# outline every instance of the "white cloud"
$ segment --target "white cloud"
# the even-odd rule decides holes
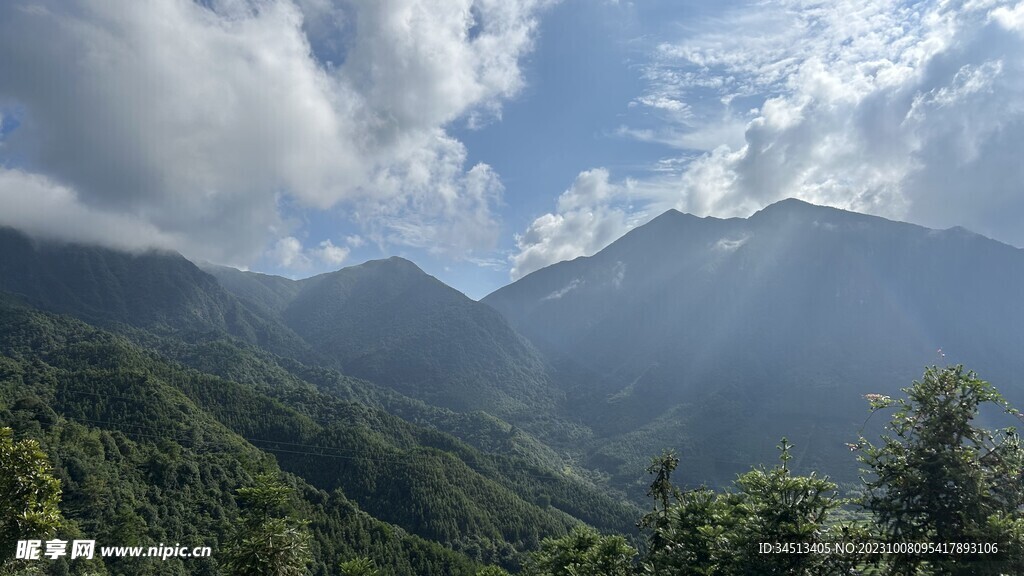
[[[487,164],[477,164],[467,171],[463,170],[466,154],[465,148],[460,142],[437,133],[438,142],[434,148],[420,149],[413,161],[399,166],[376,180],[376,188],[384,192],[386,199],[360,203],[357,217],[375,241],[422,248],[434,254],[444,254],[463,259],[470,258],[474,248],[494,245],[500,228],[491,209],[501,198],[503,187],[496,173]],[[426,165],[433,166],[431,171],[422,170]]]
[[[1014,30],[1024,33],[1024,2],[1021,2],[1012,8],[1006,6],[1002,6],[992,11],[992,17],[1004,27],[1010,30]]]
[[[514,280],[553,263],[592,254],[609,244],[636,224],[635,217],[628,214],[628,207],[620,204],[629,198],[629,189],[627,185],[614,184],[609,181],[609,172],[603,168],[596,168],[579,174],[571,187],[559,196],[556,213],[547,213],[535,219],[523,234],[517,234],[515,238],[518,251],[511,259],[512,265],[511,276]]]
[[[743,146],[723,144],[683,169],[676,207],[700,214],[744,215],[773,201],[792,196],[816,202],[944,227],[958,224],[1023,245],[1021,229],[999,213],[1023,215],[1024,203],[1015,184],[1024,174],[1010,151],[1024,146],[1021,128],[1024,123],[1024,43],[989,23],[994,19],[1005,25],[1013,13],[1004,2],[943,3],[923,2],[910,6],[886,1],[842,2],[818,5],[800,0],[771,2],[742,16],[744,33],[701,35],[662,51],[674,70],[685,70],[674,86],[689,94],[711,87],[727,102],[764,98],[754,118],[746,125]]]
[[[15,169],[0,169],[0,225],[14,227],[35,236],[60,241],[83,241],[121,250],[166,249],[189,240],[171,235],[132,215],[96,210],[82,204],[74,191],[45,177]]]
[[[625,278],[626,266],[622,261],[617,261],[612,270],[611,283],[616,289],[620,289]]]
[[[324,240],[312,248],[305,248],[301,240],[293,236],[277,239],[274,246],[267,252],[275,266],[294,271],[308,271],[317,264],[335,268],[346,262],[351,250],[348,246],[336,246],[331,239]]]
[[[290,236],[278,240],[270,251],[269,254],[278,265],[283,268],[301,270],[309,268],[311,264],[310,258],[305,254],[301,241],[294,237]]]
[[[554,291],[541,299],[543,301],[563,298],[562,297],[566,294],[576,289],[582,283],[580,278],[574,279],[568,284],[562,288]]]
[[[347,258],[350,252],[348,247],[335,246],[332,241],[329,239],[321,242],[315,252],[318,258],[325,263],[332,266],[337,266],[343,263]]]
[[[357,0],[333,2],[318,0],[213,1],[205,3],[171,0],[123,4],[81,1],[26,1],[0,3],[0,108],[19,115],[20,126],[6,137],[0,155],[25,160],[26,169],[69,189],[83,209],[99,214],[120,214],[151,227],[175,248],[214,261],[243,263],[254,259],[273,238],[288,240],[294,231],[283,206],[321,209],[339,204],[369,228],[387,230],[386,241],[434,246],[440,251],[460,255],[488,245],[501,181],[487,166],[466,167],[464,147],[445,132],[445,125],[469,115],[498,117],[502,100],[514,96],[524,85],[518,62],[531,48],[542,0]],[[453,227],[487,227],[453,235]],[[82,238],[104,236],[103,228],[82,234]],[[52,220],[39,226],[53,231],[62,224]]]
[[[512,278],[558,261],[594,253],[623,232],[670,207],[700,215],[744,216],[786,196],[941,227],[960,225],[1024,247],[1024,232],[1019,223],[1024,214],[1024,166],[1019,157],[1024,145],[1024,36],[1019,34],[1024,4],[995,0],[901,3],[884,0],[843,0],[823,4],[812,0],[775,0],[746,6],[689,26],[693,33],[683,41],[657,45],[645,74],[649,90],[629,104],[661,112],[662,126],[654,128],[621,127],[619,135],[686,149],[686,155],[657,163],[650,178],[613,182],[603,170],[586,171],[559,201],[558,211],[538,217],[518,239]],[[599,174],[599,186],[585,184]]]
[[[717,241],[713,246],[714,250],[727,253],[734,252],[748,242],[750,236],[743,236],[738,238],[723,238]]]

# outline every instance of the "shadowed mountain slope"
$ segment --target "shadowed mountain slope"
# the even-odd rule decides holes
[[[854,474],[852,459],[842,453],[843,443],[854,439],[867,414],[863,393],[890,393],[919,375],[924,364],[961,362],[985,375],[1019,405],[1024,398],[1019,380],[1024,374],[1024,299],[1024,251],[957,228],[941,231],[787,199],[744,219],[700,218],[671,211],[634,230],[594,256],[548,266],[484,298],[548,356],[577,367],[586,378],[576,383],[575,399],[585,420],[605,439],[591,451],[591,464],[633,475],[641,462],[631,454],[653,454],[670,445],[682,450],[687,479],[720,481],[743,469],[754,458],[770,462],[778,439],[785,434],[798,445],[798,464]]]
[[[217,280],[177,253],[150,251],[135,254],[96,247],[35,240],[9,228],[0,228],[0,292],[6,292],[31,305],[47,311],[69,314],[98,325],[109,326],[120,324],[166,333],[191,334],[223,333],[283,355],[310,358],[310,349],[298,336],[276,319],[240,301],[225,290]]]

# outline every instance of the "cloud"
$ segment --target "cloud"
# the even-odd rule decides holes
[[[311,261],[309,257],[305,254],[301,241],[294,237],[290,236],[278,240],[270,251],[269,256],[280,266],[287,269],[296,269],[300,270],[309,268]]]
[[[320,243],[315,252],[318,258],[328,265],[335,266],[341,265],[347,258],[350,252],[348,247],[335,246],[332,241],[329,239]]]
[[[777,199],[791,197],[943,227],[959,224],[1022,245],[1023,233],[997,214],[1023,214],[1024,202],[1015,187],[1024,173],[1009,151],[1022,147],[1024,44],[992,23],[993,18],[1004,25],[1009,11],[1005,2],[925,3],[909,6],[880,1],[833,3],[826,9],[801,1],[773,2],[774,15],[754,13],[751,18],[765,21],[764,27],[749,27],[750,35],[692,39],[665,52],[694,68],[694,86],[713,85],[712,79],[722,79],[717,92],[725,102],[738,102],[757,94],[764,97],[745,129],[743,147],[713,149],[683,170],[678,207],[699,213],[742,216]]]
[[[576,289],[582,283],[579,278],[575,278],[568,284],[562,288],[554,291],[541,299],[543,301],[563,298],[562,297],[566,294]]]
[[[685,171],[680,207],[734,216],[787,196],[941,226],[961,224],[1020,243],[1024,241],[1018,230],[993,225],[988,217],[993,209],[1021,213],[1024,203],[1011,199],[1010,181],[1022,170],[1001,151],[1024,144],[1021,134],[1024,54],[1022,41],[990,23],[994,19],[1006,26],[1013,13],[1005,2],[925,3],[909,6],[887,2],[838,2],[823,10],[803,1],[774,2],[775,15],[754,13],[756,40],[742,34],[713,41],[702,36],[670,48],[665,54],[693,67],[694,86],[721,79],[718,95],[738,102],[751,95],[766,95],[746,127],[743,147],[709,152]]]
[[[324,240],[312,248],[306,248],[301,240],[293,236],[288,236],[277,240],[272,248],[268,251],[268,255],[275,266],[292,271],[307,271],[318,265],[336,268],[346,261],[351,251],[351,247],[335,245],[331,239]]]
[[[513,277],[559,260],[593,253],[605,245],[576,230],[584,225],[597,230],[620,230],[672,207],[699,215],[744,216],[786,196],[942,228],[958,225],[1024,247],[1024,230],[1018,225],[1024,214],[1024,164],[1018,159],[1024,146],[1024,4],[995,0],[901,3],[884,0],[844,0],[822,4],[808,0],[776,0],[742,7],[692,25],[690,37],[656,46],[644,74],[649,89],[629,105],[646,107],[664,122],[660,129],[621,127],[619,135],[678,147],[683,154],[652,166],[652,176],[619,183],[602,180],[607,196],[590,202],[586,211],[565,206],[534,221],[518,241]],[[624,208],[625,188],[633,190],[630,208]]]
[[[629,207],[621,204],[629,197],[629,184],[614,184],[609,181],[609,172],[602,167],[579,173],[571,187],[558,197],[556,213],[547,213],[535,219],[524,233],[514,236],[518,252],[511,257],[511,278],[515,280],[536,270],[557,262],[591,254],[606,246],[635,225],[635,215],[629,214]]]
[[[500,228],[491,208],[501,199],[503,187],[497,174],[487,164],[478,164],[467,170],[463,170],[467,153],[464,145],[438,131],[433,147],[416,150],[411,161],[396,166],[375,180],[375,189],[381,191],[381,196],[358,204],[355,216],[376,242],[383,244],[397,244],[425,249],[434,254],[444,254],[461,259],[470,258],[474,248],[495,245]]]
[[[487,246],[490,229],[451,234],[453,227],[492,226],[501,188],[498,176],[485,165],[467,166],[465,147],[445,132],[447,124],[464,117],[499,118],[501,103],[523,88],[520,60],[532,47],[541,0],[397,0],[391,1],[263,0],[157,1],[123,5],[57,0],[40,2],[17,1],[0,4],[0,111],[17,119],[18,128],[1,134],[0,161],[66,189],[83,211],[127,218],[152,231],[139,237],[140,244],[153,235],[194,256],[221,262],[245,263],[258,257],[268,245],[276,257],[296,230],[288,211],[338,207],[368,228],[383,230],[387,242],[436,246],[437,251],[459,255]],[[102,238],[107,230],[80,231],[82,239]],[[63,223],[53,220],[37,225],[55,234]]]
[[[188,243],[188,239],[177,237],[160,230],[151,224],[133,215],[95,210],[82,204],[74,191],[45,177],[15,169],[0,169],[0,225],[14,227],[35,236],[60,241],[83,241],[122,250],[166,249],[179,244]]]
[[[736,251],[749,241],[749,236],[743,236],[738,238],[722,238],[715,243],[713,247],[716,251],[727,253]]]
[[[1015,6],[1011,8],[1007,6],[1001,6],[992,11],[991,16],[1005,28],[1011,30],[1015,30],[1024,33],[1024,2],[1020,2]]]

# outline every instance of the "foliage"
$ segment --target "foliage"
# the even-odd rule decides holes
[[[235,535],[226,550],[226,567],[230,574],[240,576],[255,574],[274,576],[298,576],[306,573],[306,568],[311,559],[310,548],[311,537],[305,522],[295,517],[294,491],[270,475],[259,475],[253,486],[241,488],[237,491],[242,510],[241,521]]]
[[[465,556],[369,515],[339,490],[324,490],[279,469],[272,455],[252,445],[227,426],[262,421],[259,437],[295,441],[284,433],[310,420],[253,389],[174,365],[115,336],[63,317],[0,306],[0,421],[20,438],[34,439],[49,456],[64,494],[60,506],[67,521],[57,537],[95,539],[99,545],[157,546],[160,542],[213,547],[212,558],[188,559],[107,558],[88,561],[62,559],[46,562],[53,574],[212,575],[221,573],[224,552],[221,545],[229,540],[240,517],[237,489],[254,485],[254,478],[266,473],[281,478],[296,491],[296,514],[309,521],[312,576],[334,574],[338,558],[364,555],[373,558],[389,575],[473,575],[479,566]]]
[[[872,475],[866,482],[865,507],[873,513],[879,538],[889,542],[989,543],[998,544],[1000,554],[893,555],[886,569],[893,574],[990,574],[1024,573],[1024,448],[1014,427],[991,432],[974,424],[982,407],[993,406],[1018,417],[992,385],[959,366],[942,369],[930,367],[922,379],[904,390],[906,397],[894,400],[878,395],[867,395],[873,410],[895,407],[887,433],[877,446],[861,438],[862,460]]]
[[[487,566],[477,571],[476,576],[510,576],[509,572],[508,572],[501,568],[496,566]]]
[[[576,526],[569,534],[559,538],[547,538],[541,544],[541,549],[532,555],[524,571],[525,576],[627,576],[633,573],[633,560],[637,551],[628,544],[622,536],[614,535],[604,536],[589,528]]]
[[[783,438],[779,465],[769,469],[759,467],[736,478],[731,491],[719,492],[704,487],[683,492],[673,486],[670,477],[680,461],[670,452],[654,459],[647,471],[654,476],[648,495],[655,500],[654,510],[643,517],[640,526],[648,530],[648,545],[642,568],[652,574],[738,575],[743,574],[850,574],[871,570],[885,574],[914,575],[1007,574],[1024,572],[1024,449],[1013,427],[991,432],[974,424],[982,406],[993,406],[1012,416],[1019,417],[991,385],[959,366],[945,369],[929,368],[921,381],[904,390],[907,398],[895,400],[879,394],[866,395],[873,412],[895,406],[888,433],[877,447],[863,437],[855,447],[872,475],[864,481],[861,503],[872,515],[865,521],[838,522],[834,513],[845,502],[838,498],[835,484],[815,473],[800,477],[790,471],[791,445]],[[961,551],[937,554],[860,554],[858,545],[890,545],[903,543],[995,545],[999,553],[975,554]],[[783,553],[761,554],[760,543],[779,543],[788,548]],[[853,552],[835,553],[836,544],[853,545]]]
[[[758,574],[831,574],[835,568],[833,561],[839,558],[839,554],[812,553],[802,554],[761,554],[758,549],[758,543],[788,543],[812,549],[821,549],[822,545],[833,544],[830,514],[842,504],[836,491],[837,486],[826,477],[820,477],[813,472],[805,476],[794,476],[788,466],[791,446],[784,437],[780,445],[780,465],[767,469],[761,467],[741,475],[736,481],[738,502],[743,514],[739,544],[738,562],[748,567],[759,566]]]
[[[380,573],[375,564],[369,557],[358,557],[341,563],[339,567],[341,576],[380,576]]]
[[[36,441],[28,439],[15,442],[12,428],[0,428],[0,535],[0,566],[15,556],[15,542],[27,539],[45,539],[63,523],[58,506],[61,494],[60,483],[53,475],[50,463]]]
[[[781,464],[770,469],[760,467],[739,476],[734,483],[734,491],[718,493],[706,487],[681,492],[671,484],[670,476],[679,461],[671,452],[655,458],[648,470],[655,478],[647,495],[655,499],[655,509],[641,519],[640,526],[649,529],[648,549],[642,568],[652,574],[696,574],[713,575],[752,574],[831,574],[837,569],[838,556],[820,553],[778,554],[761,554],[759,544],[767,542],[785,543],[811,549],[830,543],[829,514],[841,504],[832,482],[814,475],[794,476],[788,467],[791,445],[784,439],[779,447]]]
[[[613,498],[575,474],[552,468],[551,459],[532,457],[528,451],[537,441],[524,440],[525,434],[486,414],[463,415],[380,394],[368,383],[350,379],[328,369],[314,369],[294,361],[278,363],[275,358],[222,341],[188,343],[132,333],[165,354],[201,368],[205,374],[177,381],[180,389],[207,412],[263,449],[276,453],[281,466],[327,491],[341,489],[371,514],[431,540],[443,542],[475,560],[517,568],[523,551],[536,548],[543,536],[565,533],[574,522],[565,513],[603,530],[629,531],[637,509]],[[494,451],[485,452],[437,429],[450,430]],[[347,388],[362,389],[368,396],[355,403]],[[405,419],[383,412],[377,405],[399,410]],[[314,446],[314,451],[296,446]]]
[[[826,445],[843,433],[835,418],[847,413],[824,402],[842,382],[778,392],[773,374],[817,373],[777,350],[806,348],[735,340],[745,354],[772,352],[769,364],[739,362],[730,373],[698,373],[675,361],[649,368],[624,390],[613,382],[582,386],[595,374],[567,358],[555,370],[493,310],[465,298],[401,259],[374,263],[300,282],[236,272],[217,280],[176,255],[115,255],[99,249],[34,244],[14,233],[0,231],[3,256],[0,290],[0,426],[0,560],[10,557],[8,534],[47,535],[94,538],[101,544],[142,545],[165,543],[214,547],[214,557],[194,560],[100,559],[88,563],[59,560],[46,564],[52,574],[162,575],[242,573],[500,576],[523,569],[526,575],[716,574],[843,574],[866,571],[911,575],[1024,573],[1024,448],[1012,427],[991,432],[976,424],[982,408],[998,408],[1018,418],[992,386],[960,368],[931,369],[898,400],[869,394],[872,411],[896,408],[886,436],[854,445],[867,469],[859,513],[844,510],[830,478],[796,472],[851,459]],[[671,481],[680,459],[667,452],[650,465],[652,511],[640,519],[647,538],[640,558],[623,534],[637,512],[580,472],[580,443],[590,444],[589,465],[634,478],[643,466],[641,446],[683,441],[691,478],[719,478],[755,450],[736,438],[753,429],[776,436],[797,402],[818,408],[801,454],[825,454],[791,462],[792,446],[783,438],[779,465],[741,473],[728,488],[677,489]],[[806,548],[865,541],[996,544],[999,554],[853,556],[833,553],[761,554],[758,544],[772,542]],[[843,374],[890,373],[890,365],[867,362],[843,339],[820,344],[818,357],[841,358]],[[755,311],[775,327],[796,317],[787,306],[806,300],[795,297]],[[120,335],[73,320],[31,310],[28,305],[74,314]],[[630,347],[605,346],[605,361]],[[635,332],[586,329],[599,337]],[[846,319],[876,323],[859,309]],[[340,374],[343,369],[378,381],[371,383]],[[717,442],[692,442],[694,429]],[[748,395],[752,383],[770,396]],[[706,338],[701,330],[688,330],[686,338]],[[554,375],[575,375],[554,387]],[[722,444],[739,447],[723,457]],[[715,386],[693,385],[714,377]]]
[[[473,574],[480,563],[498,564],[515,571],[544,537],[563,534],[580,518],[606,530],[626,530],[636,512],[571,474],[550,469],[544,460],[529,458],[517,446],[525,435],[492,417],[473,417],[419,407],[408,413],[429,418],[430,426],[411,423],[364,403],[344,400],[296,375],[310,372],[295,361],[278,365],[276,358],[222,339],[199,337],[193,342],[136,330],[128,332],[145,347],[65,317],[0,305],[0,421],[10,424],[20,436],[35,438],[53,458],[56,474],[65,486],[64,513],[73,521],[68,530],[101,541],[136,545],[177,542],[214,547],[213,558],[185,562],[172,558],[157,567],[135,559],[108,559],[96,564],[115,573],[214,573],[240,512],[235,493],[262,473],[280,474],[278,467],[303,479],[297,484],[301,516],[310,522],[313,575],[331,574],[339,558],[370,557],[385,574]],[[485,453],[435,428],[444,426],[488,437],[495,453]],[[203,370],[188,369],[166,357],[201,360]],[[352,381],[345,384],[364,388],[369,384]],[[344,378],[327,370],[324,378]]]

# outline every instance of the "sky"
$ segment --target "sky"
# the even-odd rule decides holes
[[[703,216],[743,217],[787,196],[939,228],[958,226],[1024,248],[1024,2],[1013,0],[925,1],[695,0],[153,0],[145,2],[86,0],[9,0],[0,4],[0,222],[41,238],[97,244],[125,250],[172,249],[192,258],[296,279],[391,255],[403,256],[474,299],[554,262],[593,254],[626,232],[671,208]]]

